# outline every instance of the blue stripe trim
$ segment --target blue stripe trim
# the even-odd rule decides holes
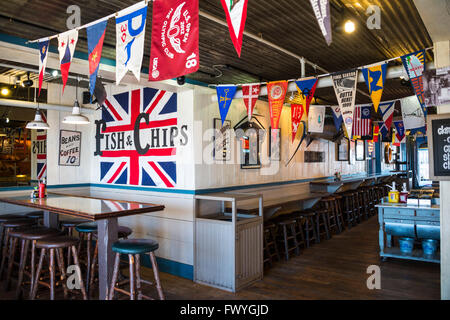
[[[170,260],[164,258],[156,257],[159,271],[167,273],[184,278],[191,280],[193,280],[194,269],[192,265],[190,265]],[[141,265],[151,269],[152,267],[149,255],[145,254],[146,255],[141,255]],[[128,259],[126,255],[121,255],[121,260],[128,262]]]
[[[6,34],[0,33],[0,41],[31,48],[38,50],[38,43],[26,43],[27,40],[19,37],[11,36]],[[88,61],[90,56],[86,53],[75,51],[74,53],[74,57],[80,59]],[[186,78],[186,83],[206,87],[208,87],[208,84],[203,82],[192,79]],[[102,57],[100,61],[101,64],[107,65],[115,67],[116,65],[116,61],[111,59],[105,58]],[[49,45],[49,52],[58,54],[57,47]],[[150,73],[148,68],[142,68],[142,73],[146,74]],[[177,80],[175,78],[171,80]]]
[[[195,194],[195,190],[170,189],[155,188],[149,187],[128,186],[126,185],[119,185],[97,184],[90,184],[91,187],[107,188],[112,189],[132,190],[139,191],[159,192],[168,193],[190,194]]]

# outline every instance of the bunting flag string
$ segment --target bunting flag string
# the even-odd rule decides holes
[[[387,71],[387,64],[385,63],[383,64],[361,69],[370,95],[374,106],[375,112],[378,112],[378,107],[381,100],[383,90],[385,82]]]
[[[288,83],[287,81],[276,81],[274,82],[269,82],[267,85],[269,105],[270,116],[271,120],[271,129],[278,129],[281,113],[287,91]]]
[[[60,60],[60,69],[62,78],[63,86],[63,94],[68,79],[69,71],[71,63],[75,50],[78,38],[78,30],[72,30],[58,35],[58,48]]]
[[[43,82],[43,78],[44,76],[47,63],[48,57],[49,39],[45,41],[39,43],[39,91],[38,96],[40,96],[40,94]]]
[[[237,86],[229,85],[224,85],[222,86],[217,86],[216,88],[219,105],[219,110],[222,122],[222,126],[223,125],[227,115],[233,99],[237,89]]]
[[[221,3],[225,12],[230,35],[232,42],[239,57],[241,56],[241,53],[243,37],[247,15],[247,8],[248,0],[221,0]]]
[[[390,129],[392,125],[394,110],[395,102],[389,102],[387,103],[381,103],[379,107],[380,107],[380,109],[383,121],[381,123],[380,127],[380,131],[382,135],[383,138],[386,138],[389,133]]]
[[[91,102],[93,96],[99,67],[101,58],[104,39],[106,31],[107,19],[94,25],[87,27],[88,54],[89,58],[89,68],[90,82],[89,86],[90,92],[90,96]]]
[[[311,78],[306,78],[295,81],[298,93],[304,107],[304,109],[307,115],[309,114],[309,110],[310,104],[314,96],[318,81],[318,79],[314,77],[309,77]]]
[[[248,116],[248,121],[251,121],[255,105],[257,100],[258,100],[260,92],[260,85],[258,84],[249,84],[247,85],[243,85],[242,87],[243,97],[244,103],[246,107]]]
[[[421,106],[424,115],[426,118],[427,113],[425,101],[424,97],[423,80],[422,76],[425,69],[425,50],[421,50],[413,53],[408,54],[401,57],[402,62],[410,80],[413,87],[414,91]]]
[[[139,82],[140,80],[140,72],[142,64],[142,60],[144,51],[145,31],[147,12],[147,2],[140,2],[119,12],[116,18],[116,83],[118,86],[127,72],[131,71]]]

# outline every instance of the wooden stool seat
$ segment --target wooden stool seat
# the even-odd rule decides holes
[[[6,228],[13,228],[26,227],[34,225],[36,223],[34,220],[28,219],[16,219],[14,220],[10,220],[3,223],[3,227]]]
[[[59,222],[60,226],[60,227],[64,228],[68,228],[70,227],[75,228],[76,226],[87,222],[84,220],[64,220]]]
[[[12,214],[3,214],[5,215],[0,215],[0,223],[8,222],[8,221],[20,219],[24,219],[24,216],[20,215]]]
[[[42,227],[35,227],[37,228],[26,229],[28,230],[23,230],[19,229],[19,230],[12,231],[9,233],[10,237],[14,238],[18,238],[28,240],[38,240],[46,238],[50,236],[54,236],[61,235],[61,231],[57,230],[58,229],[53,229]]]
[[[79,239],[73,237],[61,236],[55,236],[57,237],[53,237],[40,240],[36,242],[36,248],[41,249],[48,249],[65,248],[77,245],[79,241]]]
[[[97,231],[98,228],[96,223],[94,222],[85,222],[87,223],[82,223],[77,225],[75,228],[76,231],[85,233],[89,233]]]
[[[29,218],[36,219],[42,219],[44,215],[44,212],[42,211],[33,211],[35,212],[31,212],[24,215],[25,216]]]
[[[152,252],[158,249],[160,245],[156,241],[149,239],[128,239],[124,240],[120,240],[114,243],[112,247],[113,252],[124,254],[142,254]]]

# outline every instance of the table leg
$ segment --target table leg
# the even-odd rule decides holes
[[[44,225],[49,228],[53,228],[57,229],[59,227],[58,222],[58,214],[47,211],[44,211]]]
[[[99,300],[106,300],[108,296],[108,291],[111,284],[112,277],[114,264],[114,255],[112,249],[112,244],[117,240],[118,218],[112,218],[108,219],[100,220],[97,222],[98,228],[98,252],[99,286]]]

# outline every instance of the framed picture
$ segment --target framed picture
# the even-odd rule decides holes
[[[350,144],[348,139],[344,138],[341,141],[336,143],[336,160],[339,161],[349,161],[349,150]]]
[[[350,141],[349,144],[349,164],[355,164],[356,162],[356,154],[355,156],[356,145],[355,141]]]
[[[269,156],[272,162],[273,161],[280,161],[281,159],[281,129],[272,129],[269,127],[270,136],[269,145]]]
[[[356,161],[362,161],[366,160],[366,156],[365,141],[363,140],[357,140],[356,143]]]
[[[215,118],[213,123],[214,127],[214,132],[213,141],[214,145],[213,152],[213,160],[229,161],[231,158],[231,121],[225,119],[223,126],[221,119]]]
[[[60,130],[59,156],[59,166],[80,166],[81,139],[81,132],[77,131],[64,130]]]
[[[245,134],[240,138],[241,144],[241,169],[258,169],[261,167],[260,158],[259,151],[260,153],[260,144],[259,129],[255,128],[250,128],[245,131]]]

